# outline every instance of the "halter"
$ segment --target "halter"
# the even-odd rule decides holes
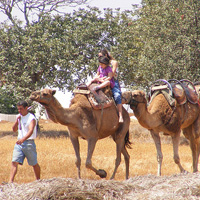
[[[145,101],[137,101],[138,100],[132,99],[132,97],[131,98],[129,104],[130,104],[130,106],[133,106],[133,107],[137,108],[137,107],[139,103],[147,103]],[[132,95],[131,95],[132,96]]]
[[[141,103],[147,103],[145,101],[141,101],[141,102],[136,100],[132,98],[132,93],[130,93],[130,98],[129,102],[128,99],[123,96],[121,97],[124,98],[128,105],[129,104],[131,106],[138,108],[137,107],[140,102]]]

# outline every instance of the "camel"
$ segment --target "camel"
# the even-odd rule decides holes
[[[151,134],[155,144],[157,151],[157,158],[158,164],[157,175],[160,176],[161,174],[161,168],[162,164],[163,156],[161,149],[161,142],[159,133],[162,132],[166,135],[170,135],[172,139],[173,145],[174,162],[178,165],[180,172],[186,172],[182,166],[180,160],[178,152],[180,135],[182,130],[184,135],[190,142],[190,147],[192,152],[193,164],[193,172],[198,172],[198,162],[200,150],[200,114],[200,107],[196,104],[192,104],[188,102],[182,106],[178,105],[173,108],[171,107],[162,93],[157,95],[151,102],[147,107],[147,102],[144,91],[138,90],[134,91],[129,91],[123,92],[123,103],[129,104],[131,108],[134,112],[135,116],[140,124],[145,128],[149,130]]]
[[[107,175],[106,171],[101,169],[97,170],[92,164],[92,155],[94,151],[96,143],[99,139],[103,139],[111,135],[116,144],[116,154],[115,167],[112,175],[110,179],[114,179],[117,169],[120,164],[121,160],[121,153],[123,154],[125,161],[126,171],[125,178],[128,179],[129,175],[129,163],[130,157],[127,151],[126,147],[130,148],[131,143],[129,140],[129,129],[130,119],[129,115],[125,109],[123,109],[123,113],[124,123],[119,124],[118,113],[115,105],[113,104],[109,107],[103,110],[94,110],[91,106],[85,94],[76,94],[74,98],[71,101],[69,108],[63,108],[56,98],[54,96],[57,90],[45,89],[39,91],[35,91],[31,93],[30,99],[39,103],[44,106],[47,112],[49,117],[53,122],[68,126],[69,136],[71,141],[75,152],[76,158],[76,162],[75,162],[78,172],[78,178],[81,178],[81,173],[80,169],[81,163],[79,143],[79,137],[80,137],[86,140],[88,144],[88,149],[86,162],[85,167],[93,171],[102,178],[105,178]]]

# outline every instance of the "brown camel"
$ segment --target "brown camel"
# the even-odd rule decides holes
[[[49,89],[44,89],[41,91],[36,91],[31,93],[30,99],[39,103],[44,106],[47,112],[49,117],[53,122],[68,126],[69,136],[73,145],[75,151],[76,157],[76,164],[78,171],[78,177],[81,178],[80,170],[81,162],[79,144],[79,137],[83,138],[87,141],[88,145],[88,149],[86,163],[86,167],[93,171],[102,178],[106,178],[107,174],[104,170],[97,170],[92,164],[91,158],[95,148],[96,142],[101,139],[111,136],[116,143],[116,154],[115,167],[111,179],[114,179],[117,169],[120,164],[121,160],[121,152],[123,155],[125,160],[126,170],[126,180],[129,176],[129,161],[130,157],[125,147],[130,147],[129,134],[129,128],[130,120],[129,115],[125,109],[123,109],[123,113],[124,123],[119,124],[118,113],[115,105],[114,104],[107,108],[103,110],[94,110],[91,106],[87,98],[84,94],[76,94],[72,100],[69,108],[63,108],[54,95],[56,91]]]
[[[190,142],[190,147],[192,152],[193,164],[193,172],[198,172],[198,162],[200,150],[200,114],[200,109],[198,104],[192,104],[189,102],[181,106],[171,107],[166,99],[163,94],[158,94],[152,101],[147,108],[147,101],[145,97],[145,92],[138,90],[135,91],[128,91],[123,93],[124,103],[130,104],[131,109],[133,110],[136,117],[141,125],[149,130],[155,143],[157,151],[158,170],[156,174],[161,175],[161,168],[163,157],[161,149],[161,144],[159,132],[162,132],[166,135],[170,135],[172,139],[173,145],[174,161],[178,166],[181,172],[185,172],[185,171],[180,162],[178,151],[180,135],[182,129],[184,135]]]

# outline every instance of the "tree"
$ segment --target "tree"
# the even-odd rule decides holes
[[[137,65],[135,65],[137,73],[136,77],[140,77],[140,79],[136,79],[138,85],[148,86],[152,82],[158,79],[188,79],[192,81],[199,80],[200,68],[200,47],[199,43],[200,25],[199,26],[200,18],[200,1],[193,0],[189,1],[184,1],[158,0],[160,1],[143,0],[143,7],[138,12],[138,20],[134,21],[132,26],[133,28],[133,38],[138,38],[142,44],[141,52],[138,54]]]
[[[6,90],[6,88],[0,88],[0,113],[10,114],[14,114],[18,112],[17,111],[16,105],[17,99],[13,92],[11,91],[13,90]]]
[[[49,14],[44,14],[40,20],[25,26],[21,26],[15,19],[14,25],[1,24],[0,31],[0,74],[3,81],[2,87],[6,88],[10,92],[14,92],[12,96],[19,99],[22,95],[28,97],[31,91],[37,89],[47,86],[62,88],[71,90],[80,83],[86,81],[87,76],[93,76],[97,69],[98,63],[98,59],[97,55],[100,49],[107,48],[119,63],[119,74],[120,82],[132,86],[146,88],[154,81],[158,79],[188,79],[192,81],[199,80],[200,69],[199,22],[199,12],[200,2],[195,0],[191,1],[181,1],[162,0],[156,1],[144,0],[142,8],[134,7],[132,11],[121,12],[118,10],[106,9],[103,13],[97,8],[80,9],[64,16],[58,15],[52,16]]]
[[[101,48],[105,47],[109,48],[118,45],[116,41],[119,37],[120,29],[123,30],[121,21],[126,21],[121,19],[119,13],[113,13],[112,10],[105,11],[105,17],[102,17],[102,14],[98,8],[90,8],[90,10],[81,9],[71,14],[67,14],[63,16],[58,15],[53,17],[49,15],[44,15],[41,21],[25,27],[21,27],[3,24],[0,30],[1,37],[0,42],[0,68],[3,75],[4,85],[10,90],[15,91],[15,94],[19,99],[21,94],[27,98],[32,90],[39,89],[48,85],[53,87],[66,88],[70,90],[87,79],[88,75],[93,76],[97,69],[98,61],[97,55]],[[113,16],[117,14],[117,17]]]
[[[19,11],[23,14],[24,18],[25,22],[26,20],[26,25],[29,25],[30,23],[30,18],[34,15],[35,18],[37,18],[35,21],[39,22],[44,14],[53,13],[53,12],[60,13],[59,8],[63,7],[72,6],[70,7],[79,5],[84,4],[88,1],[86,0],[50,0],[52,1],[46,0],[1,0],[0,3],[0,12],[1,12],[7,16],[8,18],[12,23],[12,24],[16,24],[16,20],[14,18],[13,14],[13,10],[15,9]]]

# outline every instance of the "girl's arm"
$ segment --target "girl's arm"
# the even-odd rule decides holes
[[[93,82],[97,82],[99,80],[100,74],[101,73],[97,72],[93,79],[90,81],[89,82],[88,84],[87,82],[87,87],[89,87]]]
[[[112,60],[112,64],[111,62],[112,66],[113,76],[115,75],[118,65],[118,62],[116,60]]]

